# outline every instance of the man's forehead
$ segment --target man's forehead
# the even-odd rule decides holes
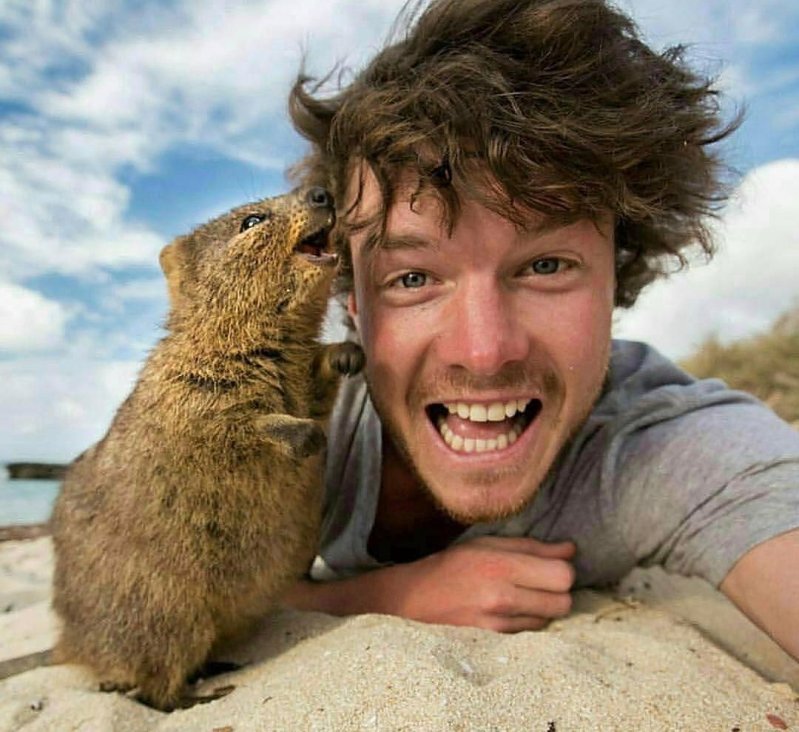
[[[364,243],[367,250],[377,247],[388,249],[420,247],[431,243],[431,235],[448,227],[446,208],[436,190],[420,189],[419,178],[410,171],[404,173],[393,183],[392,198],[387,208],[376,176],[366,164],[350,176],[345,206],[340,216],[353,240]]]
[[[416,228],[423,219],[426,224],[434,223],[447,228],[456,222],[449,220],[456,217],[456,212],[448,210],[442,193],[433,185],[424,185],[419,173],[412,169],[401,171],[392,182],[392,201],[384,201],[383,192],[375,174],[368,165],[364,164],[355,169],[350,176],[343,214],[350,224],[355,224],[355,228],[381,228],[384,221],[386,232],[398,226]],[[482,205],[482,201],[476,197],[470,196],[463,189],[455,191],[459,206],[473,204]],[[541,214],[531,213],[527,218],[531,229],[539,229],[545,222]]]
[[[481,176],[479,187],[471,188],[463,183],[453,182],[458,203],[454,209],[446,205],[443,193],[432,185],[422,185],[421,175],[416,169],[410,168],[399,172],[392,185],[393,198],[386,211],[383,193],[375,173],[366,162],[353,165],[348,183],[346,206],[342,215],[351,228],[351,233],[361,232],[368,246],[380,245],[390,248],[420,245],[432,227],[451,230],[457,223],[459,209],[465,206],[476,205],[487,209],[500,219],[513,224],[519,232],[537,235],[546,234],[582,220],[590,220],[604,228],[615,219],[610,211],[593,217],[577,212],[551,215],[535,210],[524,210],[502,199],[502,187],[497,184],[490,184]]]

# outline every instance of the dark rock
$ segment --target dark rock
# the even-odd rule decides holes
[[[30,462],[15,462],[6,464],[10,479],[30,479],[61,480],[64,476],[67,466],[63,464],[38,463]]]
[[[38,524],[0,526],[0,542],[33,539],[51,534],[49,524],[44,523]]]

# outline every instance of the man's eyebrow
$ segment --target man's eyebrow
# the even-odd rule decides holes
[[[381,238],[375,231],[367,236],[366,245],[366,250],[386,250],[390,251],[394,250],[431,248],[435,246],[435,243],[424,237],[413,233],[387,234]]]

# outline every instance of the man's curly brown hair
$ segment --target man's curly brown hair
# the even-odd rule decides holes
[[[684,265],[686,248],[696,244],[710,257],[714,248],[707,222],[725,199],[724,168],[714,145],[738,127],[739,116],[725,125],[713,81],[689,69],[681,46],[656,53],[641,40],[633,21],[603,0],[434,0],[422,12],[418,3],[407,7],[400,18],[408,19],[408,30],[374,57],[371,63],[334,96],[322,97],[310,78],[300,74],[290,95],[290,111],[296,129],[312,143],[312,152],[294,171],[295,177],[328,186],[341,202],[358,163],[367,162],[380,186],[384,203],[376,221],[344,223],[337,238],[343,264],[341,290],[351,289],[351,261],[347,240],[354,227],[375,224],[384,235],[387,210],[394,203],[400,178],[409,171],[416,175],[418,190],[435,189],[445,204],[445,217],[451,228],[463,196],[473,198],[522,227],[533,211],[555,225],[612,213],[616,220],[617,306],[631,307],[642,288],[668,269],[670,262]]]

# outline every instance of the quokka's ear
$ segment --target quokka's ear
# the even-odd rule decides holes
[[[159,257],[160,265],[166,278],[170,303],[174,307],[178,306],[185,295],[183,291],[183,277],[186,270],[186,261],[185,242],[179,237],[162,249]]]

